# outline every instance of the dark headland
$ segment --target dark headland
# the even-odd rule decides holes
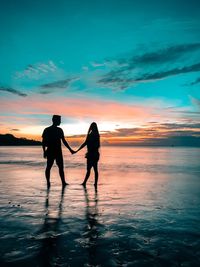
[[[41,142],[39,141],[32,140],[24,138],[18,138],[11,134],[0,134],[0,146],[36,146],[41,145]]]

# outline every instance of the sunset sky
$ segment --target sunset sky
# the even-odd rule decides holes
[[[112,144],[161,143],[169,139],[172,144],[180,141],[183,145],[194,144],[200,137],[200,1],[196,0],[156,0],[53,0],[0,0],[0,7],[0,100],[1,134],[10,133],[19,137],[25,137],[40,140],[43,129],[51,124],[51,114],[60,114],[62,118],[62,127],[66,136],[70,137],[85,135],[91,122],[96,121],[99,127],[104,142]]]

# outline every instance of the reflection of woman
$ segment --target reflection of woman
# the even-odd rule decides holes
[[[85,178],[83,183],[82,184],[84,187],[90,175],[91,169],[93,167],[95,175],[95,184],[93,185],[97,186],[98,178],[98,167],[99,153],[100,141],[100,137],[97,125],[94,121],[90,126],[88,132],[87,136],[85,141],[76,152],[77,152],[87,145],[87,150],[88,150],[85,157],[87,158],[87,170]]]
[[[99,251],[100,245],[98,241],[98,240],[100,233],[99,229],[101,225],[98,221],[99,214],[98,213],[98,197],[97,190],[95,190],[95,192],[94,197],[89,197],[86,187],[84,187],[85,199],[86,209],[85,213],[86,217],[86,226],[84,232],[84,236],[88,253],[88,261],[86,265],[91,266],[101,266],[102,261],[101,260],[101,255],[99,255]]]

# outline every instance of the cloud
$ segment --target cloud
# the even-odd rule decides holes
[[[190,85],[195,85],[200,83],[200,78],[197,78],[197,79],[189,84]]]
[[[116,73],[114,73],[110,72],[110,73],[106,75],[101,79],[98,80],[98,83],[101,84],[111,86],[113,88],[120,89],[122,90],[128,88],[131,84],[135,84],[136,82],[137,81],[133,78],[129,78],[121,77],[123,78],[117,77],[116,78]]]
[[[18,90],[14,89],[10,87],[2,87],[1,85],[0,90],[0,91],[7,92],[20,96],[25,97],[28,95]]]
[[[13,128],[13,129],[10,130],[12,131],[16,131],[14,132],[19,131],[21,130],[17,128]]]
[[[85,121],[96,120],[100,121],[103,123],[112,124],[112,129],[117,128],[116,124],[125,126],[134,124],[137,125],[141,125],[151,121],[158,122],[165,122],[169,119],[174,121],[181,120],[182,114],[179,114],[179,109],[172,111],[165,108],[169,106],[169,103],[156,99],[150,99],[146,100],[142,99],[136,103],[129,104],[111,100],[93,99],[84,97],[79,94],[78,97],[70,95],[66,98],[55,94],[52,99],[51,95],[44,95],[43,97],[36,95],[31,95],[28,99],[20,98],[7,101],[0,99],[1,112],[6,114],[9,109],[10,115],[15,114],[13,115],[19,114],[22,116],[36,116],[37,114],[42,116],[54,114],[60,114],[69,118],[73,118],[74,121],[81,120]],[[111,128],[107,125],[102,129],[106,130]],[[188,118],[194,119],[193,114]],[[180,110],[184,112],[184,109]]]
[[[157,119],[164,116],[161,109],[156,111],[156,105],[161,105],[155,101],[154,106],[148,106],[146,102],[142,104],[132,104],[120,103],[115,101],[103,100],[95,100],[88,98],[74,98],[70,97],[66,98],[56,96],[52,99],[50,96],[46,95],[42,98],[36,95],[26,99],[13,99],[8,102],[3,101],[3,99],[0,99],[1,112],[6,114],[9,109],[10,114],[20,114],[20,116],[29,115],[36,116],[37,114],[42,116],[56,114],[60,114],[68,118],[72,118],[77,121],[91,121],[95,120],[105,122],[113,122],[113,126],[120,123],[121,121],[129,123],[130,122],[137,122],[137,123],[149,121],[153,119]]]
[[[40,93],[45,94],[51,93],[52,92],[56,89],[64,89],[68,87],[71,83],[77,80],[78,80],[77,76],[76,78],[69,78],[61,80],[56,81],[49,83],[44,84],[40,86]]]
[[[119,60],[119,63],[128,63],[130,68],[135,66],[130,64],[152,64],[163,63],[171,61],[179,58],[187,53],[190,53],[195,51],[200,50],[200,43],[193,43],[191,44],[186,44],[173,46],[158,50],[158,51],[146,53],[140,56],[133,57],[131,58],[127,61],[123,62],[123,60]]]
[[[200,112],[200,99],[198,99],[194,97],[190,96],[191,101],[194,106],[197,107],[197,108]],[[198,113],[199,115],[199,112]]]
[[[171,145],[178,146],[200,146],[200,123],[193,124],[191,123],[186,124],[176,123],[149,123],[149,125],[145,127],[125,128],[116,129],[115,131],[108,131],[101,134],[102,141],[107,144],[136,145],[151,145],[164,146],[162,145],[171,146]]]
[[[167,146],[200,146],[200,123],[194,123],[196,124],[191,123],[185,124],[187,123],[164,123],[154,122],[148,124],[144,126],[129,128],[121,128],[110,131],[102,131],[100,132],[102,144],[111,145],[113,144],[118,145],[144,145]],[[75,141],[82,140],[80,139],[85,139],[85,135],[80,134],[78,135],[74,135],[70,137],[70,140]]]
[[[131,85],[134,85],[138,83],[145,82],[150,82],[166,78],[171,76],[193,72],[197,72],[200,71],[200,63],[198,63],[190,66],[186,66],[181,68],[175,68],[165,71],[156,72],[152,73],[145,73],[137,77],[133,78],[125,77],[127,76],[123,74],[120,78],[120,76],[116,77],[118,74],[121,75],[120,72],[109,72],[108,74],[104,75],[104,77],[98,80],[98,83],[119,88],[119,89],[123,89],[127,88]]]
[[[186,44],[173,46],[155,51],[151,52],[148,52],[138,56],[133,55],[125,58],[121,58],[107,61],[112,62],[117,62],[118,64],[110,68],[110,71],[102,75],[97,82],[98,83],[107,87],[118,89],[125,89],[131,86],[133,86],[139,83],[150,82],[155,81],[177,75],[194,72],[200,72],[200,63],[198,62],[191,64],[189,61],[185,62],[185,60],[188,60],[188,54],[192,57],[193,53],[200,50],[200,43],[194,43],[190,44]],[[175,65],[177,67],[170,68]],[[187,57],[183,57],[187,55]],[[200,80],[196,81],[199,82]]]
[[[58,68],[56,64],[51,60],[46,63],[39,63],[41,62],[34,64],[30,64],[22,71],[17,71],[14,76],[17,79],[27,78],[30,79],[37,80],[43,76],[48,74],[49,73],[53,73],[58,70]]]
[[[156,145],[180,145],[197,144],[200,137],[200,124],[198,120],[196,122],[192,120],[187,122],[163,122],[164,118],[168,118],[167,114],[171,110],[162,109],[160,113],[159,105],[156,108],[156,101],[154,106],[147,105],[147,102],[139,105],[130,105],[113,101],[99,100],[95,100],[83,98],[81,99],[56,97],[53,99],[47,96],[41,97],[35,95],[26,99],[22,98],[12,99],[7,102],[0,98],[1,113],[5,115],[9,109],[9,114],[1,119],[10,130],[12,124],[12,129],[20,129],[20,133],[40,135],[44,127],[43,124],[50,123],[52,114],[60,114],[63,119],[63,128],[67,134],[74,134],[72,130],[73,127],[77,128],[79,136],[72,136],[75,138],[84,137],[80,134],[87,131],[82,128],[93,121],[96,121],[100,127],[102,141],[111,144],[124,144],[129,145],[133,144]],[[67,117],[68,123],[64,122]],[[68,121],[73,118],[72,122]],[[173,117],[175,121],[177,117]],[[188,140],[188,144],[184,143]]]
[[[144,138],[155,136],[153,137],[158,137],[180,136],[180,135],[189,136],[194,135],[192,136],[198,135],[200,138],[200,123],[187,123],[189,124],[177,123],[149,123],[148,126],[142,127],[144,126],[132,128],[120,128],[115,130],[115,131],[106,132],[102,135],[105,137],[126,137],[137,136],[138,139],[143,138],[144,135],[146,137]]]
[[[40,88],[44,89],[55,88],[66,88],[69,84],[70,82],[74,80],[75,79],[72,79],[68,78],[70,79],[59,80],[61,81],[56,81],[54,82],[41,85]]]
[[[105,62],[101,63],[93,61],[89,63],[91,64],[91,66],[95,68],[100,67],[102,67],[106,65],[106,63]]]
[[[82,66],[82,70],[86,72],[90,69],[89,68],[88,66]]]
[[[59,114],[62,116],[63,124],[63,128],[67,134],[82,133],[86,133],[88,126],[92,121],[96,121],[100,127],[99,129],[105,130],[116,129],[115,124],[126,125],[141,124],[149,121],[153,119],[159,120],[159,118],[163,117],[162,111],[155,111],[155,107],[148,107],[148,105],[140,105],[121,103],[114,101],[85,98],[75,98],[69,97],[65,98],[57,96],[53,98],[48,95],[44,95],[43,97],[36,95],[32,95],[26,99],[11,99],[7,102],[0,98],[1,114],[5,116],[4,120],[1,119],[8,128],[19,128],[22,135],[23,133],[30,135],[34,134],[40,136],[43,128],[41,125],[48,125],[51,121],[52,114]],[[9,109],[9,115],[7,113]]]
[[[163,124],[159,124],[160,129],[161,128],[167,129],[171,130],[170,129],[176,130],[175,129],[177,130],[178,129],[200,129],[200,123],[192,123],[188,124],[182,123],[161,123]]]
[[[175,68],[167,71],[159,72],[151,74],[145,74],[141,77],[135,79],[136,83],[138,81],[148,81],[162,79],[167,77],[176,75],[181,74],[192,72],[196,72],[200,71],[200,63],[198,63],[190,66],[186,66],[181,68]]]

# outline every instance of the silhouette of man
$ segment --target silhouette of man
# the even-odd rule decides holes
[[[57,115],[53,115],[52,120],[53,124],[50,126],[44,129],[42,136],[43,140],[42,139],[42,144],[44,156],[44,158],[47,158],[47,164],[45,172],[46,179],[48,188],[50,185],[50,172],[53,165],[55,159],[57,165],[59,169],[59,173],[62,183],[63,186],[67,185],[66,181],[65,180],[64,169],[62,152],[61,145],[61,139],[63,143],[73,155],[74,151],[72,150],[67,142],[64,137],[64,133],[63,131],[59,126],[61,122],[61,116]]]

